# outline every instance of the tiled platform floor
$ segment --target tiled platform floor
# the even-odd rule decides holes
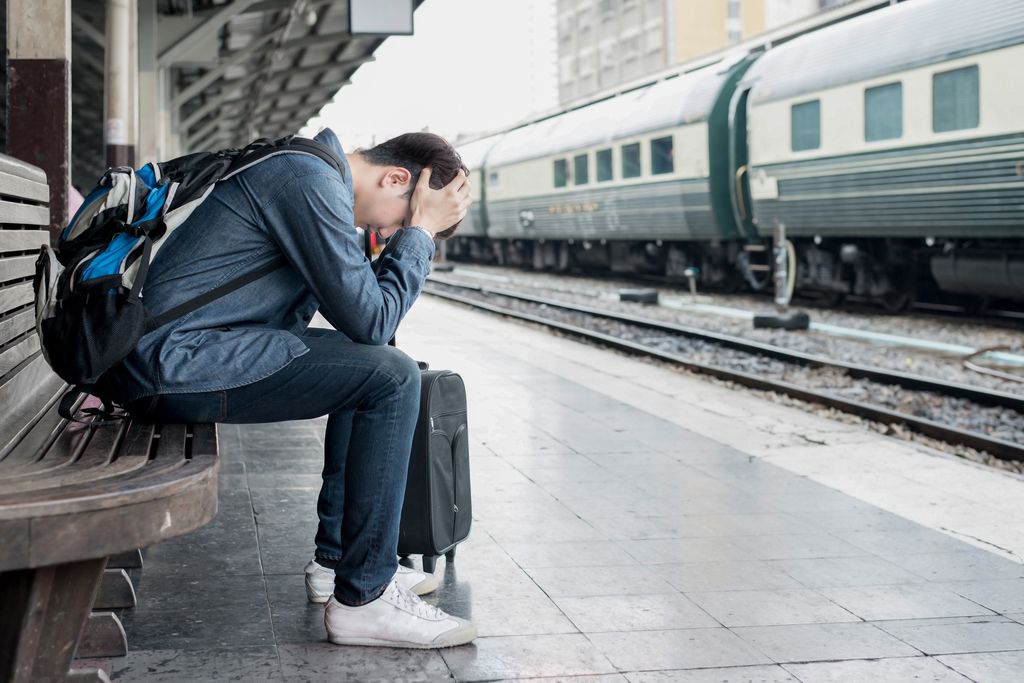
[[[102,662],[116,679],[155,681],[288,680],[487,680],[549,677],[577,681],[781,682],[786,681],[1024,681],[1024,566],[912,522],[722,443],[746,440],[758,448],[758,432],[738,418],[719,441],[661,417],[673,409],[670,397],[646,411],[610,389],[618,378],[644,374],[639,391],[672,384],[676,391],[697,391],[700,381],[428,299],[419,303],[402,328],[398,343],[415,357],[460,370],[469,385],[475,523],[453,566],[438,565],[445,582],[431,601],[477,622],[481,636],[474,645],[437,652],[335,647],[325,642],[321,608],[306,603],[301,570],[311,554],[324,422],[222,428],[221,510],[213,523],[197,533],[150,550],[137,585],[139,605],[124,616],[131,651],[128,657]],[[869,450],[887,441],[870,435],[855,440]],[[606,388],[593,377],[612,368]],[[779,417],[778,407],[765,403],[764,414]],[[552,371],[572,362],[573,372]]]

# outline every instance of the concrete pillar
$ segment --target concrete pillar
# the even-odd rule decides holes
[[[106,152],[106,162],[108,166],[135,165],[135,130],[137,90],[133,90],[133,78],[137,68],[133,64],[138,54],[132,52],[132,46],[137,44],[137,24],[133,22],[133,11],[130,5],[131,0],[107,0],[106,7],[105,94],[105,114],[104,137]]]
[[[140,105],[139,100],[140,96],[139,81],[140,77],[139,62],[138,5],[137,0],[133,0],[128,3],[129,13],[129,66],[130,72],[129,84],[131,117],[130,122],[129,141],[135,148],[135,155],[137,156],[139,140],[139,119]]]
[[[167,108],[166,74],[157,64],[157,47],[158,43],[157,24],[158,19],[157,0],[138,0],[137,8],[138,16],[138,127],[137,149],[138,165],[167,159],[165,144]]]
[[[7,0],[8,112],[7,149],[11,156],[41,167],[46,172],[50,194],[50,233],[55,237],[68,221],[67,201],[70,178],[70,82],[71,26],[70,0]]]

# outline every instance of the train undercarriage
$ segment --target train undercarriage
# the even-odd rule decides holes
[[[836,306],[844,300],[871,301],[894,313],[916,302],[952,305],[980,311],[992,305],[1016,310],[1024,307],[1024,242],[1012,240],[835,239],[795,237],[791,239],[796,266],[792,285],[797,296]],[[702,242],[594,240],[489,239],[482,237],[455,237],[446,246],[447,257],[457,261],[486,263],[551,272],[603,273],[661,278],[668,282],[685,284],[693,277],[701,288],[728,292],[773,290],[771,246],[734,241]]]

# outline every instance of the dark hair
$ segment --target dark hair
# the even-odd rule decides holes
[[[419,132],[405,134],[392,138],[369,149],[359,151],[360,155],[369,163],[385,166],[399,166],[409,171],[412,177],[410,189],[406,196],[411,197],[424,166],[431,166],[430,188],[440,189],[448,185],[461,169],[469,176],[469,171],[463,163],[459,154],[444,138],[432,133]],[[459,224],[458,223],[438,233],[436,237],[446,239],[453,235]]]

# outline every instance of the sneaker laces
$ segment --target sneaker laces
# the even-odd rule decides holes
[[[395,602],[398,607],[412,613],[416,616],[431,619],[439,619],[447,615],[442,610],[427,603],[410,590],[399,584],[396,579],[391,582],[391,589],[393,593]]]

